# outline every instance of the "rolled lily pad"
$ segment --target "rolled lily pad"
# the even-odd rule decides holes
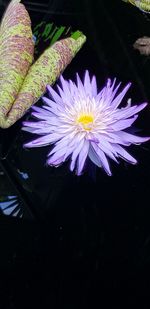
[[[47,84],[53,84],[78,52],[86,40],[86,37],[81,32],[77,31],[75,37],[73,36],[56,42],[51,46],[46,49],[33,65],[34,42],[33,37],[30,18],[24,6],[18,2],[21,2],[18,0],[12,0],[7,9],[2,20],[0,30],[0,128],[8,128],[24,115],[28,108],[38,101],[41,96],[45,93]]]
[[[21,118],[29,107],[38,101],[38,99],[45,93],[47,84],[52,85],[63,71],[66,67],[71,61],[77,52],[85,41],[85,36],[81,35],[77,40],[70,38],[65,39],[57,42],[51,47],[47,49],[31,67],[24,81],[20,91],[17,98],[14,103],[12,108],[8,115],[7,119],[3,123],[3,127],[8,127],[14,123],[20,118]]]

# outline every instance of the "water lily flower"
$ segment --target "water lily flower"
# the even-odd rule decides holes
[[[48,84],[47,89],[51,98],[43,97],[44,104],[42,107],[32,106],[33,111],[32,115],[40,121],[24,121],[22,130],[43,136],[25,144],[28,148],[44,146],[54,144],[53,149],[49,151],[47,162],[48,165],[57,167],[70,158],[71,162],[70,167],[71,171],[76,170],[77,175],[82,175],[87,157],[97,166],[104,169],[109,176],[111,172],[108,160],[110,158],[118,163],[119,156],[133,165],[138,162],[124,149],[132,144],[139,144],[148,141],[150,137],[142,137],[136,136],[125,131],[125,129],[130,128],[137,118],[139,112],[145,108],[147,103],[131,106],[131,100],[128,100],[125,107],[119,107],[131,84],[129,82],[119,93],[120,82],[117,86],[115,78],[112,82],[109,78],[107,83],[99,93],[97,89],[97,83],[94,75],[91,80],[88,71],[86,71],[83,83],[77,73],[77,84],[70,80],[66,81],[62,76],[60,77],[62,87],[57,86],[59,94]]]

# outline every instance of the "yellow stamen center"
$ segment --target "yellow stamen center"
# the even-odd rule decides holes
[[[82,125],[82,126],[85,130],[90,131],[91,129],[91,124],[93,123],[94,119],[92,115],[90,115],[82,114],[82,115],[78,117],[77,122]]]

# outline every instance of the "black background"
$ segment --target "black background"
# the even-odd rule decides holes
[[[14,219],[1,216],[0,225],[0,282],[1,286],[0,308],[18,308],[36,306],[40,304],[41,308],[59,308],[71,309],[79,307],[107,308],[110,301],[110,308],[126,308],[128,304],[134,306],[142,290],[148,295],[149,286],[150,234],[150,205],[149,201],[150,181],[150,143],[130,148],[130,152],[136,157],[139,162],[137,166],[132,166],[121,161],[118,167],[111,161],[113,176],[109,177],[101,170],[97,170],[93,175],[87,170],[83,176],[78,177],[68,171],[68,163],[57,169],[45,167],[45,160],[49,147],[25,151],[22,147],[23,143],[31,138],[29,134],[21,133],[21,121],[9,129],[0,131],[1,145],[1,163],[5,172],[6,187],[9,175],[9,183],[23,201],[26,214],[25,219]],[[87,41],[85,45],[64,73],[64,77],[74,79],[77,71],[82,78],[86,69],[97,76],[98,86],[102,87],[108,77],[116,77],[125,84],[130,80],[133,84],[128,95],[132,97],[133,103],[139,103],[150,100],[150,60],[141,55],[133,49],[133,44],[136,39],[144,35],[150,36],[150,18],[131,5],[126,4],[120,0],[98,1],[84,0],[76,1],[54,0],[49,2],[38,3],[23,1],[30,13],[33,25],[42,20],[52,21],[59,25],[71,25],[75,30],[80,28],[87,36]],[[150,118],[150,110],[148,106],[141,114],[136,124],[138,128],[142,129],[141,134],[149,136]],[[26,185],[22,182],[17,173],[18,169],[29,174],[29,179]],[[149,308],[148,301],[144,294],[142,308]],[[4,10],[5,0],[1,9]]]

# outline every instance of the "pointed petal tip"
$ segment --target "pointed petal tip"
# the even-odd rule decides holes
[[[41,98],[44,103],[46,103],[46,104],[50,102],[50,99],[48,97],[44,96]],[[33,107],[32,107],[33,109],[35,108]],[[44,107],[43,105],[42,107]]]
[[[60,79],[64,79],[62,72],[59,77]]]
[[[112,82],[111,78],[107,78],[107,81],[106,86],[109,87],[111,86]]]
[[[138,161],[133,157],[132,156],[132,160],[127,160],[127,162],[133,165],[137,165],[138,163]]]
[[[125,88],[128,87],[126,88],[130,88],[132,84],[133,83],[129,81],[126,85]]]
[[[26,129],[30,128],[30,121],[23,121],[22,124],[21,130],[28,130]]]
[[[107,170],[107,172],[105,169],[105,171],[110,178],[112,176],[112,172]]]
[[[135,142],[134,139],[134,135],[132,135],[133,139],[133,140],[131,144],[140,145],[143,143],[144,143],[150,140],[150,137],[140,137],[136,135],[135,136]],[[139,140],[137,140],[138,137]]]
[[[140,104],[141,108],[142,111],[148,104],[148,102],[144,102]]]
[[[44,96],[42,96],[41,100],[42,98],[42,102],[43,101],[48,98]]]
[[[89,70],[87,68],[85,71],[86,72],[84,73],[89,75]]]
[[[28,143],[23,144],[23,149],[29,148],[33,148],[32,147],[30,142]]]
[[[76,176],[78,176],[78,177],[83,175],[83,172],[77,172],[76,170],[76,174],[75,172]]]
[[[135,107],[140,108],[140,111],[137,112],[139,112],[143,110],[148,104],[148,102],[144,102],[139,104],[137,104],[130,107]]]
[[[24,144],[23,147],[24,148],[30,148],[41,147],[41,145],[39,141],[39,139],[40,138],[36,139]]]
[[[27,123],[28,122],[24,121],[23,120],[21,130],[23,130],[24,126],[28,125],[27,124]]]
[[[148,105],[148,102],[142,102],[144,103],[140,103],[146,106]]]
[[[49,159],[47,159],[45,163],[45,166],[48,167],[50,166]]]
[[[131,86],[132,84],[132,82],[128,82],[124,88],[124,89],[122,90],[127,92]]]
[[[46,88],[49,92],[50,91],[52,87],[48,84],[47,83]]]
[[[131,162],[130,163],[134,165],[137,165],[138,163],[138,162],[135,158],[135,161]]]
[[[46,90],[51,94],[51,93],[53,90],[52,86],[49,84],[46,86]]]
[[[76,80],[80,79],[80,77],[78,72],[76,72]]]
[[[150,137],[143,137],[143,142],[146,142],[150,140]]]

